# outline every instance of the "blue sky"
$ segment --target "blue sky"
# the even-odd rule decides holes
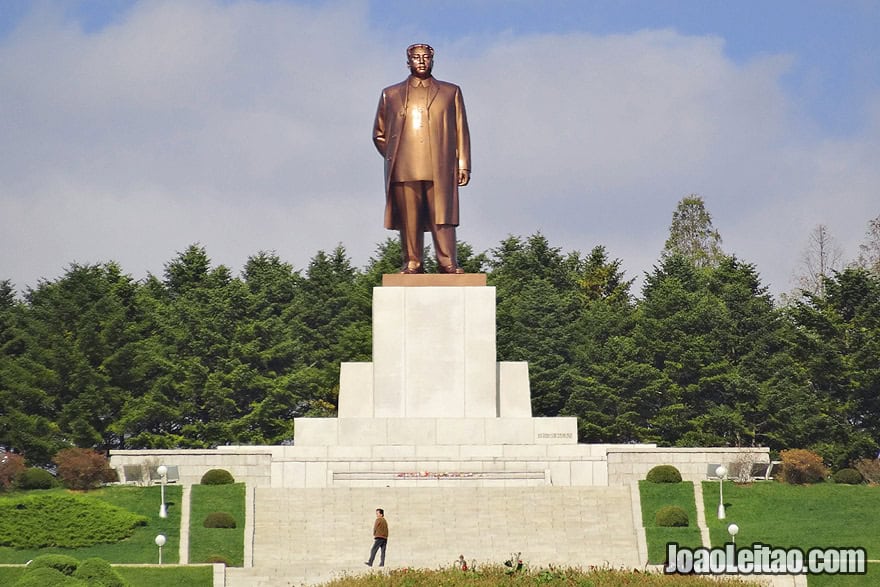
[[[162,272],[162,265],[193,241],[204,244],[215,261],[239,270],[247,256],[268,249],[302,268],[316,251],[343,243],[359,265],[388,234],[381,227],[381,162],[369,142],[369,128],[380,88],[405,77],[402,50],[410,42],[426,40],[437,49],[435,76],[462,85],[474,135],[474,179],[463,194],[461,238],[484,250],[508,235],[542,231],[554,245],[584,251],[603,243],[635,278],[657,262],[676,201],[692,192],[702,195],[729,252],[754,264],[774,293],[791,290],[811,229],[826,223],[846,262],[855,258],[869,220],[880,214],[880,175],[875,171],[880,133],[880,1],[632,1],[604,2],[491,0],[415,2],[178,0],[122,1],[0,0],[0,155],[0,275],[23,288],[60,275],[68,263],[117,260],[136,277]]]
[[[858,132],[865,115],[865,97],[880,91],[880,0],[819,1],[815,0],[739,0],[735,1],[703,0],[438,0],[416,4],[403,0],[377,0],[367,3],[369,22],[380,39],[394,43],[419,34],[450,41],[508,32],[513,35],[586,32],[602,35],[631,33],[643,29],[669,28],[688,35],[711,35],[723,38],[727,57],[742,62],[767,53],[792,55],[794,63],[782,82],[798,97],[823,132],[842,135]],[[125,18],[134,0],[90,0],[63,2],[65,16],[92,34]],[[8,33],[33,7],[36,0],[3,0],[0,12],[0,34]],[[309,0],[300,4],[319,6],[328,2]]]

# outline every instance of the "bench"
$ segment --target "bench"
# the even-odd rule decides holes
[[[719,477],[716,472],[717,468],[722,465],[719,463],[713,463],[707,464],[706,475],[707,479],[712,480],[719,480]],[[729,467],[727,467],[727,468],[729,472]]]
[[[144,473],[142,465],[122,465],[123,473],[123,483],[130,484],[142,485],[144,481]]]
[[[778,470],[781,463],[780,461],[771,461],[767,463],[756,463],[752,465],[750,477],[754,480],[773,480],[775,474]]]

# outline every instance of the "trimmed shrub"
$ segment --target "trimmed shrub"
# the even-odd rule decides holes
[[[687,512],[679,506],[664,506],[655,513],[655,522],[657,526],[664,527],[687,527],[689,524],[689,518]]]
[[[78,567],[81,562],[77,559],[68,555],[54,554],[48,554],[35,557],[28,566],[28,571],[41,568],[47,568],[54,569],[65,575],[71,575]]]
[[[4,491],[10,489],[16,479],[26,468],[23,456],[13,453],[4,451],[0,453],[0,491]]]
[[[843,468],[836,472],[832,477],[835,483],[842,484],[857,485],[863,483],[863,476],[858,470],[851,468]]]
[[[46,567],[38,568],[32,568],[33,562],[20,578],[13,586],[16,587],[89,587],[89,584],[80,580],[64,574],[55,569]]]
[[[234,484],[234,477],[227,471],[223,469],[211,469],[204,474],[201,479],[201,484],[208,485],[215,485]]]
[[[83,490],[99,488],[112,474],[109,462],[105,455],[91,449],[71,448],[59,451],[52,460],[58,467],[58,476],[65,488]]]
[[[109,467],[105,473],[103,481],[105,483],[117,483],[120,481],[119,474],[118,470],[114,468]]]
[[[80,548],[102,543],[115,543],[131,536],[137,527],[146,525],[148,520],[145,516],[138,515],[100,500],[74,495],[60,495],[52,493],[37,492],[0,500],[0,546],[25,549],[54,547],[63,548]]]
[[[880,459],[873,459],[863,458],[855,463],[855,467],[867,482],[875,484],[880,483]]]
[[[647,473],[646,480],[653,483],[678,483],[682,481],[681,475],[677,468],[671,465],[659,465],[654,467]]]
[[[811,451],[803,449],[782,450],[780,456],[782,461],[781,478],[783,482],[791,484],[809,484],[823,481],[828,475],[828,471],[819,455]]]
[[[232,515],[226,512],[212,512],[206,516],[203,525],[206,528],[236,528],[236,520]]]
[[[23,490],[50,489],[57,485],[55,477],[49,472],[43,469],[37,468],[27,468],[19,474],[16,480],[16,487]]]
[[[74,577],[86,583],[91,586],[104,587],[126,587],[127,583],[121,578],[106,560],[99,558],[89,558],[82,561],[77,569],[73,574]]]

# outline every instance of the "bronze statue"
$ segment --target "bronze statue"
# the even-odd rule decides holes
[[[386,191],[385,228],[400,231],[403,260],[402,273],[423,273],[424,231],[431,231],[439,269],[443,273],[465,273],[457,264],[455,230],[459,223],[458,187],[467,185],[470,178],[470,142],[466,114],[460,88],[456,85],[435,79],[432,75],[434,49],[426,44],[414,44],[407,48],[407,61],[411,74],[405,81],[385,88],[380,99],[374,124],[373,142],[385,161],[385,185]]]

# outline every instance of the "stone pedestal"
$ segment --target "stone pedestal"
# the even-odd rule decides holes
[[[577,440],[576,418],[532,418],[528,369],[526,362],[496,362],[495,342],[495,288],[486,286],[485,275],[386,275],[382,287],[373,289],[373,362],[345,363],[341,364],[338,418],[299,418],[295,424],[295,445],[300,446],[412,446],[576,444]]]
[[[495,350],[495,287],[383,287],[374,289],[373,302],[373,405],[375,417],[423,417],[466,418],[494,417],[498,416]]]

